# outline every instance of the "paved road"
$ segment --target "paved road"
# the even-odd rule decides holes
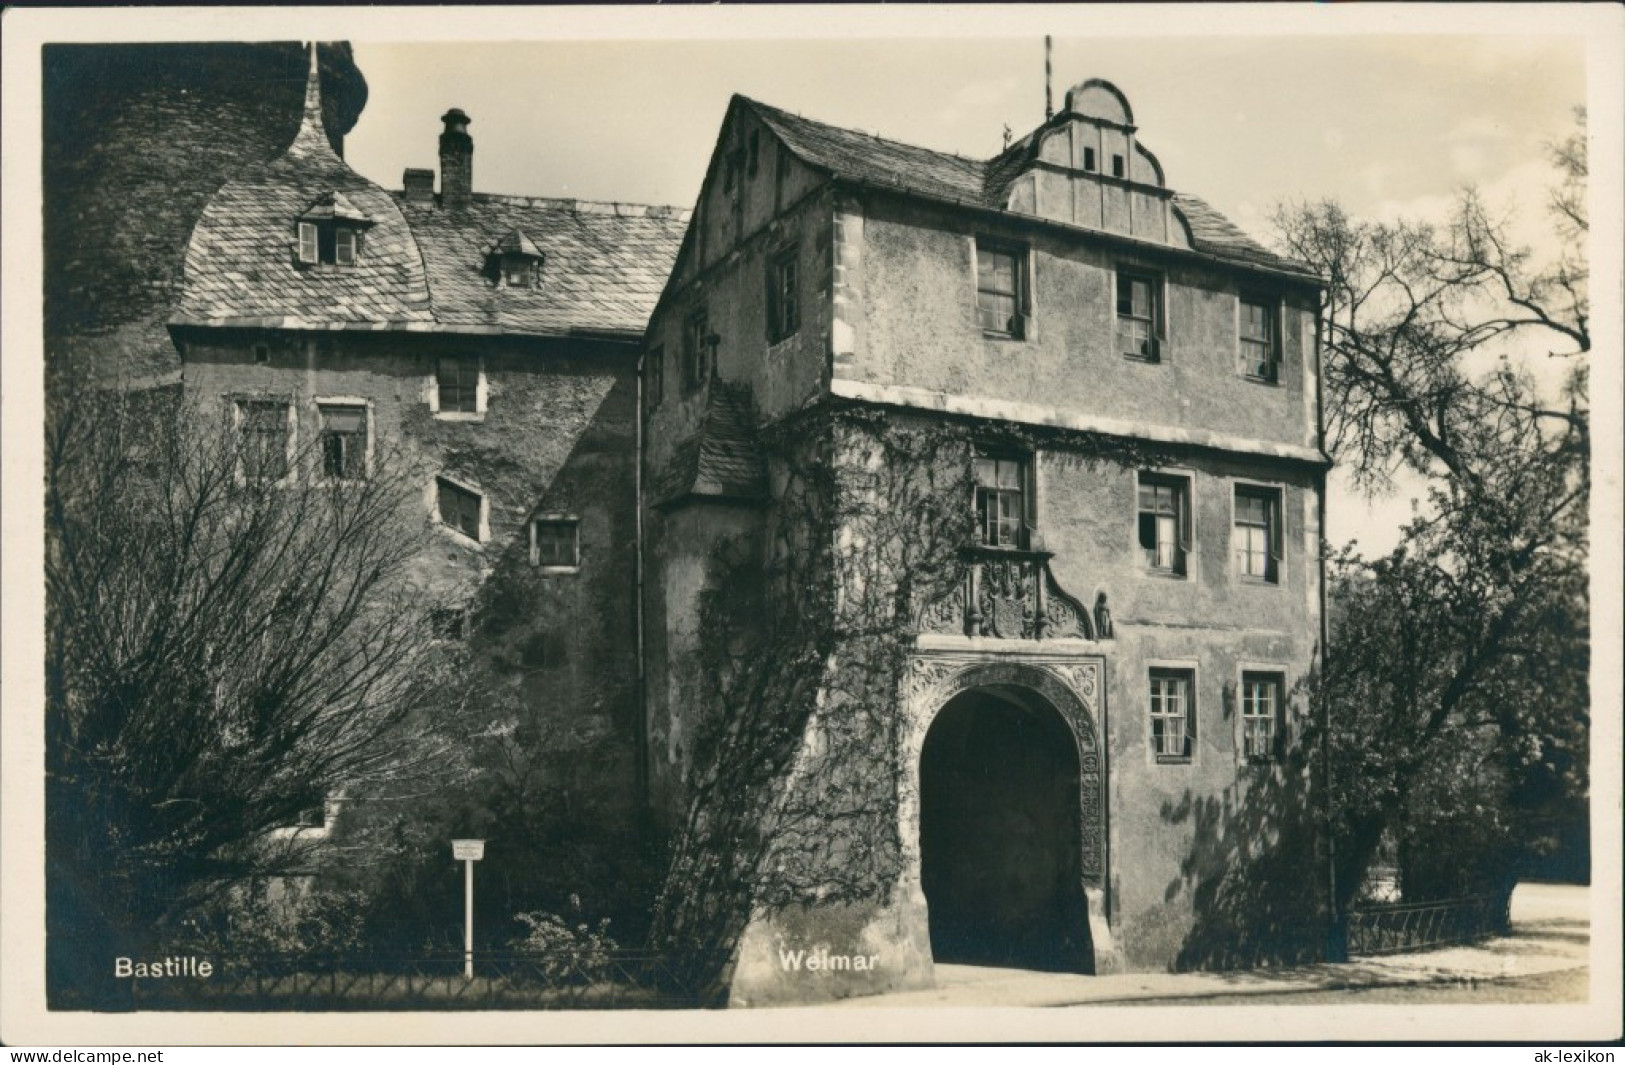
[[[973,1006],[1154,1005],[1211,1004],[1231,997],[1251,1006],[1280,1002],[1484,1002],[1584,1001],[1588,989],[1589,893],[1585,886],[1520,884],[1512,899],[1513,934],[1474,945],[1292,968],[1219,973],[1139,973],[1096,977],[961,965],[937,965],[937,988],[850,999],[836,1005],[853,1008],[943,1005]]]

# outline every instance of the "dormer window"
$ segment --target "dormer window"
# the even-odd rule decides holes
[[[536,287],[544,255],[521,229],[513,229],[488,251],[488,271],[499,287],[528,289]]]
[[[373,223],[340,193],[327,191],[299,217],[297,225],[297,255],[299,263],[311,265],[353,266],[361,254],[363,231]]]

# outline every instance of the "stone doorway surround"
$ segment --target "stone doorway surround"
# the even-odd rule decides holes
[[[919,826],[921,758],[927,733],[941,708],[962,692],[990,686],[1008,686],[1032,691],[1050,703],[1065,721],[1077,745],[1079,772],[1079,822],[1082,875],[1097,975],[1120,972],[1124,966],[1110,929],[1107,813],[1105,661],[1098,642],[1083,640],[1018,641],[923,634],[910,660],[902,699],[901,760],[904,770],[899,779],[898,813],[903,862],[902,898],[917,911],[921,928],[926,924],[927,903],[922,884]]]

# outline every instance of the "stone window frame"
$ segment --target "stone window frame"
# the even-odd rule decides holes
[[[1112,285],[1113,341],[1120,355],[1127,360],[1150,365],[1164,363],[1168,339],[1167,316],[1167,282],[1165,273],[1129,263],[1118,263],[1114,268]],[[1125,281],[1145,283],[1148,287],[1150,305],[1146,316],[1131,313],[1126,316],[1122,313],[1122,287]],[[1128,351],[1123,341],[1122,325],[1126,321],[1148,323],[1149,336],[1146,342],[1150,349],[1148,354],[1142,346],[1139,353]]]
[[[1182,468],[1160,468],[1137,471],[1134,483],[1134,518],[1131,540],[1136,562],[1135,569],[1140,576],[1169,580],[1190,580],[1195,570],[1195,472]],[[1141,505],[1141,488],[1148,482],[1156,487],[1171,488],[1178,492],[1179,511],[1174,515],[1178,556],[1175,564],[1169,567],[1156,566],[1147,556],[1145,541],[1145,519],[1147,512]]]
[[[972,238],[971,264],[974,282],[976,323],[984,339],[1008,341],[1028,341],[1034,339],[1033,269],[1031,248],[1026,243],[978,235]],[[1012,269],[1012,291],[985,287],[982,260],[983,253],[1010,258]],[[984,321],[983,295],[1011,300],[1014,307],[1007,330],[990,327]]]
[[[1195,659],[1151,658],[1146,661],[1145,684],[1141,703],[1146,715],[1145,733],[1148,764],[1155,766],[1196,766],[1199,762],[1199,691],[1200,673],[1199,664]],[[1184,752],[1176,754],[1163,752],[1157,725],[1158,718],[1153,712],[1153,699],[1157,690],[1154,686],[1159,680],[1165,682],[1172,680],[1185,681],[1183,724]]]
[[[365,397],[348,395],[320,395],[311,398],[311,403],[316,419],[317,446],[315,483],[322,486],[356,486],[369,480],[373,477],[376,435],[373,402]],[[324,408],[361,409],[363,416],[363,435],[364,445],[361,477],[352,478],[327,476],[325,447],[323,440],[326,434]]]
[[[431,480],[428,489],[432,519],[436,527],[456,537],[459,542],[471,543],[478,548],[490,540],[490,501],[488,495],[473,482],[445,472],[437,472]],[[470,537],[464,529],[447,521],[440,508],[440,489],[442,485],[475,498],[478,504],[477,538]]]
[[[269,479],[265,482],[277,488],[293,484],[298,475],[297,464],[298,433],[297,398],[295,394],[282,392],[238,392],[226,394],[225,399],[231,426],[241,447],[248,404],[276,404],[284,407],[286,424],[284,472],[281,477]],[[247,486],[251,480],[240,453],[234,468],[234,480],[239,487]]]
[[[1268,764],[1281,761],[1287,738],[1287,668],[1283,663],[1240,661],[1236,667],[1235,729],[1236,753],[1238,764]],[[1258,756],[1248,750],[1248,682],[1272,682],[1275,687],[1275,703],[1271,716],[1271,735],[1268,752]]]
[[[581,568],[580,516],[570,512],[536,512],[527,520],[528,554],[530,565],[542,573],[570,574],[579,572]],[[571,534],[570,555],[571,561],[567,563],[542,562],[540,528],[543,526],[567,528]]]
[[[978,446],[973,450],[971,473],[971,508],[976,520],[974,544],[979,547],[1001,550],[1030,550],[1037,539],[1036,458],[1035,453],[993,446]],[[1021,481],[1019,489],[1019,525],[1016,543],[990,542],[987,536],[988,527],[982,493],[990,489],[1001,496],[1007,493],[998,487],[996,471],[994,485],[979,484],[977,462],[1012,463],[1017,466]]]
[[[486,416],[489,390],[484,356],[475,354],[447,354],[435,356],[431,361],[430,370],[426,378],[425,393],[429,411],[435,419],[445,421],[483,421]],[[474,387],[475,410],[442,410],[440,388],[440,367],[442,362],[447,360],[474,364],[476,376]]]
[[[710,329],[708,307],[702,303],[692,308],[682,319],[682,382],[684,394],[692,394],[708,383],[713,368],[715,348],[719,337]]]
[[[1256,292],[1244,291],[1238,294],[1236,302],[1236,363],[1238,372],[1244,379],[1259,385],[1279,386],[1282,366],[1282,339],[1284,331],[1284,316],[1282,300]],[[1246,326],[1245,309],[1249,306],[1260,308],[1264,311],[1263,319],[1268,334],[1264,338],[1251,337],[1244,333]],[[1262,362],[1248,357],[1249,344],[1255,351],[1259,343],[1263,345],[1267,359]],[[1263,372],[1257,372],[1261,365],[1265,368]]]
[[[767,340],[770,345],[780,343],[796,335],[801,326],[800,287],[800,242],[791,242],[776,249],[768,256],[766,276],[766,308]]]
[[[1260,586],[1280,586],[1284,583],[1286,530],[1285,525],[1286,487],[1281,484],[1239,478],[1233,484],[1230,495],[1231,515],[1230,533],[1231,539],[1231,567],[1234,578],[1241,583]],[[1241,538],[1240,499],[1245,495],[1264,499],[1268,508],[1266,515],[1266,536],[1267,542],[1266,575],[1249,574],[1243,561]]]

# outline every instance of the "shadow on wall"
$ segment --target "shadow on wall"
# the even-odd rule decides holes
[[[1166,824],[1192,827],[1194,837],[1179,874],[1167,887],[1166,897],[1188,896],[1194,920],[1173,963],[1178,970],[1245,968],[1323,960],[1330,954],[1325,865],[1312,778],[1313,766],[1301,743],[1281,761],[1247,765],[1223,795],[1195,798],[1188,792],[1179,803],[1165,803],[1160,814]]]

